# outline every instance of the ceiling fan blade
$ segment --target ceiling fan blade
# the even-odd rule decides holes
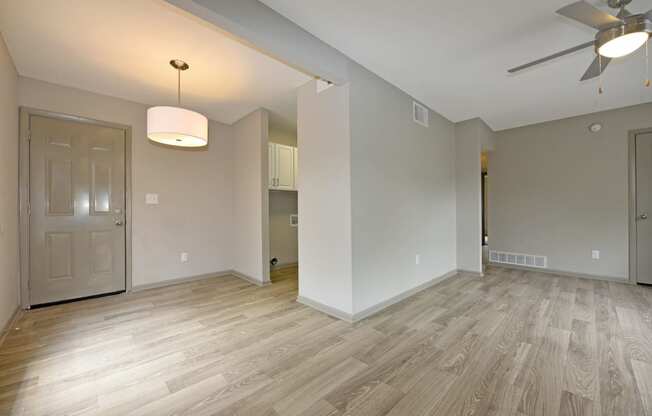
[[[611,59],[606,57],[601,57],[601,62],[597,55],[591,64],[582,77],[580,81],[583,81],[594,78],[600,75],[605,69],[609,63],[610,63]]]
[[[601,10],[582,0],[581,0],[557,10],[557,13],[564,16],[572,19],[596,29],[600,29],[608,25],[620,22],[622,21],[616,17]]]
[[[627,10],[624,8],[622,8],[617,15],[618,18],[621,18],[631,16],[631,13]]]
[[[508,70],[509,73],[514,73],[528,68],[537,65],[557,58],[565,55],[570,54],[594,45],[594,41],[590,41],[562,51],[556,53],[536,60],[519,66]]]

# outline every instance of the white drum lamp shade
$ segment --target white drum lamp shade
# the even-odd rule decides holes
[[[186,147],[199,147],[206,146],[208,142],[208,119],[200,113],[178,107],[166,106],[156,106],[148,109],[147,114],[147,135],[150,140],[167,145]]]

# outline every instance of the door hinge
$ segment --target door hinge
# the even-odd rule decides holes
[[[32,138],[31,131],[27,131],[27,135],[26,138],[28,142],[31,141]]]
[[[31,216],[31,203],[28,202],[26,208],[27,212],[27,216]]]

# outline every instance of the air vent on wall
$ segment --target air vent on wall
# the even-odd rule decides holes
[[[547,268],[547,257],[545,256],[534,255],[514,253],[495,251],[490,251],[489,256],[490,262],[494,263],[507,264],[527,267],[540,268]]]
[[[298,227],[298,216],[297,214],[293,214],[291,215],[290,216],[290,226],[294,227]]]
[[[413,102],[413,121],[425,127],[429,127],[429,112],[428,108],[416,102]]]

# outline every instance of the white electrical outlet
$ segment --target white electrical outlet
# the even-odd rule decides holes
[[[145,195],[145,203],[149,205],[155,205],[159,204],[158,194],[154,193],[149,193]]]
[[[415,264],[418,265],[420,264],[420,254],[416,254],[415,259]]]
[[[600,258],[600,251],[598,250],[592,250],[592,259],[595,260],[599,260]]]
[[[189,260],[189,256],[187,252],[182,252],[180,255],[180,259],[181,263],[187,263]]]

